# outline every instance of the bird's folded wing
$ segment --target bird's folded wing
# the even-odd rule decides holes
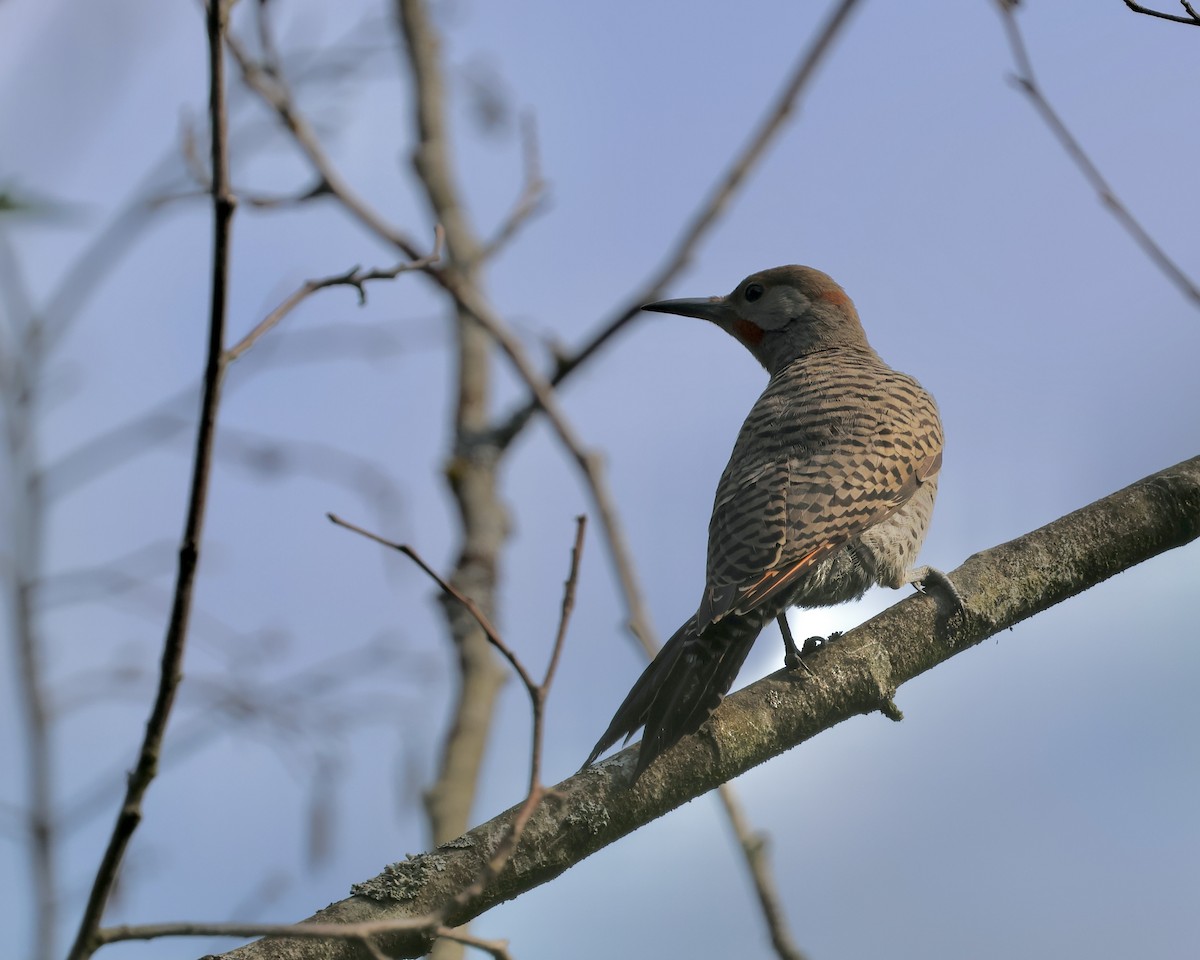
[[[700,624],[713,623],[732,611],[743,615],[791,587],[797,579],[836,550],[902,508],[923,481],[937,474],[942,453],[929,451],[922,459],[907,461],[872,443],[849,455],[844,450],[811,457],[803,462],[784,456],[741,472],[730,470],[722,479],[710,527],[708,575],[705,593],[697,615]]]

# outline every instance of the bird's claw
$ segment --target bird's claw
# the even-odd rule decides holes
[[[965,603],[957,588],[944,572],[934,567],[925,567],[916,571],[916,577],[913,582],[914,588],[923,594],[928,595],[931,587],[939,588],[943,594],[948,597],[954,606],[956,612],[965,612]]]
[[[801,667],[811,675],[815,675],[805,662],[804,658],[814,653],[829,643],[838,639],[843,635],[839,630],[831,633],[828,637],[814,636],[805,639],[799,647],[793,642],[785,653],[785,667],[790,670]]]

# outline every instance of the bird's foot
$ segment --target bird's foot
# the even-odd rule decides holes
[[[785,667],[790,670],[801,667],[812,676],[813,672],[804,661],[805,658],[823,647],[828,643],[836,641],[843,635],[840,631],[834,631],[827,638],[819,636],[813,636],[806,639],[801,646],[797,647],[794,641],[785,653]]]
[[[965,604],[961,595],[947,575],[942,571],[930,566],[923,566],[912,571],[910,582],[919,592],[928,594],[930,587],[936,587],[949,598],[957,612],[965,611]]]
[[[776,619],[779,626],[785,649],[784,665],[787,670],[794,670],[801,666],[809,675],[813,675],[811,669],[804,663],[802,658],[807,651],[811,639],[805,641],[803,650],[797,647],[785,614],[781,612]]]

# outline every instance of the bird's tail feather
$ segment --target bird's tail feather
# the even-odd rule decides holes
[[[698,729],[719,704],[733,683],[762,625],[747,618],[731,617],[699,631],[693,618],[679,628],[635,683],[587,760],[585,767],[623,736],[628,738],[642,725],[646,727],[633,780],[638,778],[655,758],[682,738]]]

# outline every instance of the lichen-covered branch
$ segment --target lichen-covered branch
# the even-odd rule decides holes
[[[964,600],[964,612],[950,612],[935,597],[918,595],[902,601],[812,656],[813,673],[779,671],[728,698],[701,732],[672,747],[631,789],[626,786],[636,753],[632,748],[557,785],[555,803],[543,805],[531,819],[508,867],[466,913],[446,918],[455,925],[548,881],[595,852],[701,794],[852,716],[889,709],[897,687],[994,635],[1141,562],[1200,537],[1200,456],[1162,471],[1015,540],[974,555],[950,575]],[[315,914],[312,923],[372,923],[391,921],[403,928],[407,919],[425,914],[475,881],[509,828],[515,807],[435,850],[390,866],[378,876],[355,887],[352,896]],[[346,960],[360,955],[351,940],[264,939],[225,954],[229,960]],[[418,956],[428,949],[427,934],[402,928],[378,940],[392,956]]]

